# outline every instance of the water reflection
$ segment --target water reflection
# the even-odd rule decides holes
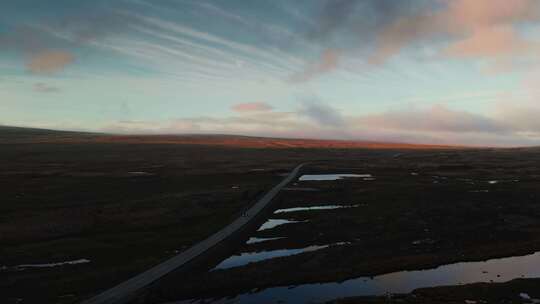
[[[74,265],[81,264],[90,263],[91,261],[87,259],[79,259],[75,260],[51,263],[33,264],[23,264],[15,266],[2,266],[0,267],[0,271],[21,271],[26,269],[35,268],[49,268],[68,265]]]
[[[261,225],[257,231],[260,231],[274,228],[275,227],[286,224],[294,223],[298,223],[307,222],[307,220],[305,221],[300,221],[281,219],[268,219],[266,222]]]
[[[531,255],[490,260],[483,262],[464,262],[446,265],[434,269],[398,272],[377,276],[372,279],[364,277],[348,280],[341,283],[334,282],[330,283],[310,284],[299,285],[293,288],[287,287],[279,287],[266,289],[259,292],[239,295],[233,299],[235,303],[297,303],[322,302],[341,297],[373,295],[383,295],[387,293],[408,293],[418,288],[450,285],[467,284],[479,282],[503,282],[518,278],[527,278],[540,277],[540,252]]]
[[[295,255],[297,254],[314,251],[326,248],[331,245],[324,245],[318,246],[314,245],[303,248],[295,249],[283,249],[267,251],[257,252],[252,252],[242,253],[239,255],[234,255],[226,259],[219,264],[213,269],[224,269],[241,266],[251,263],[279,257]]]
[[[250,237],[246,242],[246,244],[252,244],[259,243],[267,241],[276,240],[286,238],[284,237],[280,237],[268,238],[264,238]]]
[[[298,207],[282,209],[279,209],[275,211],[274,210],[274,214],[285,213],[301,211],[318,210],[328,210],[344,208],[352,208],[360,206],[359,204],[354,204],[356,205],[326,205],[320,206],[302,207]]]

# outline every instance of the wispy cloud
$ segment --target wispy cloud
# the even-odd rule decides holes
[[[313,78],[336,69],[339,63],[339,51],[335,50],[328,49],[323,52],[321,56],[320,60],[308,65],[304,70],[298,73],[293,74],[291,78],[291,82],[304,82],[312,79]]]

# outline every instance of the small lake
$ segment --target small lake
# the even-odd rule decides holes
[[[327,247],[331,245],[322,245],[320,246],[309,246],[304,248],[292,249],[281,249],[268,251],[254,252],[241,253],[240,255],[234,255],[224,260],[218,265],[213,269],[224,269],[241,266],[251,263],[257,262],[274,258],[293,255],[308,252],[319,250]]]
[[[367,178],[371,180],[374,177],[370,174],[318,174],[316,175],[303,175],[297,180],[302,181],[330,181],[342,179],[347,178]]]
[[[260,231],[274,228],[281,225],[295,223],[299,223],[308,222],[306,221],[300,221],[281,219],[269,219],[259,227],[257,231]]]
[[[306,284],[295,286],[289,286],[270,288],[258,292],[242,294],[235,297],[231,302],[238,303],[301,303],[322,302],[342,297],[376,295],[383,295],[387,293],[408,293],[418,288],[451,285],[467,284],[479,282],[503,282],[518,278],[529,278],[540,277],[540,252],[531,255],[494,259],[481,262],[463,262],[441,266],[433,269],[395,272],[370,278],[362,277],[345,281],[341,283],[336,282],[326,283]]]
[[[281,209],[274,211],[274,214],[285,213],[295,212],[299,211],[303,211],[324,210],[328,210],[346,208],[354,208],[359,206],[361,206],[357,204],[355,205],[324,205],[320,206],[302,207],[297,207]]]

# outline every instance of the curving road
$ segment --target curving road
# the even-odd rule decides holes
[[[257,216],[271,201],[280,191],[297,176],[299,171],[305,164],[300,164],[282,181],[274,187],[240,217],[222,229],[206,239],[196,244],[187,250],[140,274],[110,289],[105,291],[90,299],[82,302],[81,304],[113,304],[124,303],[130,300],[132,296],[160,278],[186,264],[205,252],[214,246],[228,238],[247,224]]]

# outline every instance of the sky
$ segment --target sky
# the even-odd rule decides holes
[[[443,144],[513,146],[540,145],[540,1],[534,0],[233,0],[80,0],[5,0],[0,2],[0,125],[6,125],[133,134],[163,134],[208,133],[287,137],[365,140]]]

